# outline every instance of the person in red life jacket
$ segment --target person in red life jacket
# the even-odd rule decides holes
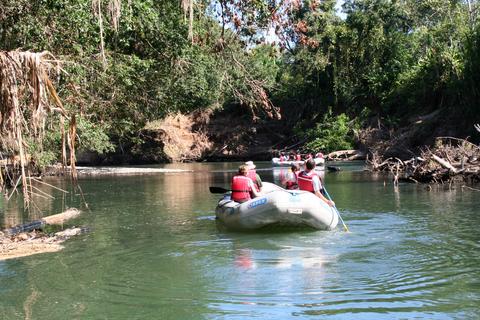
[[[306,169],[300,172],[298,176],[298,183],[299,189],[311,192],[328,204],[330,206],[335,206],[335,203],[332,201],[327,199],[321,192],[323,188],[320,178],[315,172],[314,169],[316,165],[314,159],[307,160],[305,165]]]
[[[247,176],[254,182],[254,184],[256,187],[257,192],[260,192],[263,185],[262,186],[262,181],[260,177],[256,172],[256,168],[255,164],[251,161],[248,161],[244,164],[248,167],[249,171]]]
[[[293,164],[290,169],[290,172],[282,182],[286,189],[291,190],[295,190],[299,189],[298,186],[298,176],[300,169],[299,165],[297,164]]]
[[[231,187],[232,191],[231,195],[231,199],[236,202],[242,203],[247,201],[255,197],[261,196],[257,190],[252,180],[248,177],[247,177],[249,170],[247,165],[241,165],[238,170],[238,174],[233,177],[231,183]]]
[[[301,155],[302,154],[298,153],[297,152],[295,160],[297,161],[301,161],[302,159],[301,160]]]
[[[280,162],[286,161],[286,159],[283,153],[281,153],[279,158]]]

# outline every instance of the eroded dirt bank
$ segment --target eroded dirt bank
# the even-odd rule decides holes
[[[233,114],[226,111],[215,112],[211,110],[193,112],[188,115],[178,114],[157,122],[149,124],[146,128],[150,133],[155,132],[162,137],[163,149],[168,161],[193,161],[200,160],[215,161],[251,159],[256,160],[269,160],[273,149],[289,137],[282,132],[288,131],[283,122],[273,120],[252,122],[250,115],[238,113]],[[143,150],[143,153],[148,153],[148,150]]]
[[[138,133],[142,143],[122,149],[122,154],[117,153],[103,157],[86,153],[78,155],[77,160],[80,165],[146,164],[163,163],[167,162],[214,161],[242,160],[246,159],[255,160],[269,160],[273,149],[284,143],[288,143],[290,129],[282,121],[274,120],[252,122],[251,115],[240,112],[232,113],[225,111],[214,111],[210,109],[193,112],[189,114],[172,114],[163,119],[149,123]]]

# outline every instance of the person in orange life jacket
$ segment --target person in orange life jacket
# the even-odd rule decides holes
[[[298,188],[298,176],[300,169],[299,165],[297,164],[293,164],[290,169],[290,171],[286,177],[281,183],[286,186],[284,187],[289,190],[297,190]]]
[[[309,191],[313,193],[325,202],[330,206],[335,206],[335,203],[332,201],[327,199],[321,192],[323,188],[321,181],[319,177],[315,172],[314,169],[316,165],[314,159],[307,160],[305,165],[306,169],[300,172],[298,176],[298,181],[299,189],[302,190]]]
[[[252,199],[252,195],[257,198],[261,194],[257,191],[256,187],[251,179],[247,177],[249,170],[247,165],[241,165],[238,170],[238,174],[233,177],[231,183],[232,194],[231,195],[231,199],[236,202],[242,203]]]
[[[256,187],[258,192],[260,192],[263,185],[262,186],[262,181],[260,177],[256,172],[256,168],[255,164],[252,161],[248,161],[244,164],[248,167],[249,171],[247,176],[253,181]]]

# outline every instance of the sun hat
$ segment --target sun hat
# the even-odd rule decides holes
[[[249,169],[255,169],[256,167],[254,163],[252,162],[254,161],[249,161],[245,162],[245,165],[248,166]]]

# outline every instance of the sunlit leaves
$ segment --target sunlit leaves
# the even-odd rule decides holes
[[[314,128],[307,130],[306,135],[310,141],[305,146],[306,149],[311,152],[330,152],[338,150],[353,149],[353,137],[354,133],[350,119],[344,114],[333,116],[330,109],[324,116],[322,120],[316,124]]]

